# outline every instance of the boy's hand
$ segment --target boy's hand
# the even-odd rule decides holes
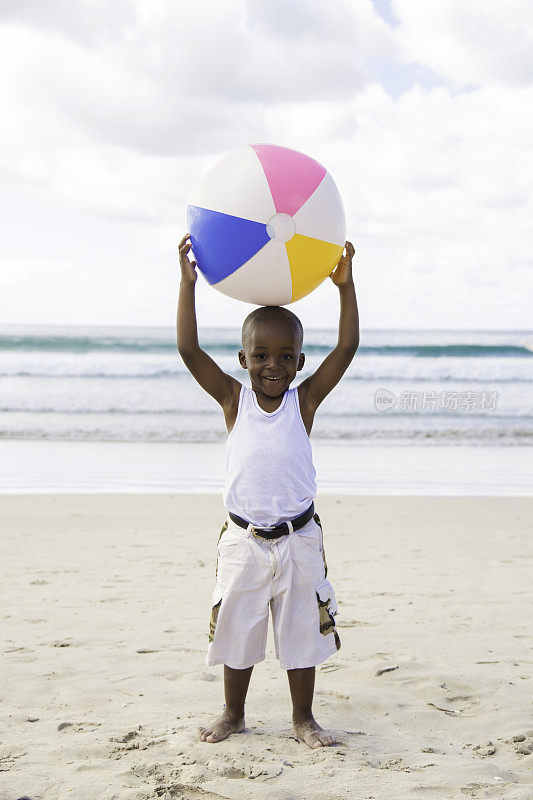
[[[181,241],[179,245],[179,252],[181,271],[181,279],[187,283],[195,283],[197,279],[196,266],[196,261],[189,261],[188,254],[191,248],[190,238],[190,234],[186,234]]]
[[[336,286],[353,283],[352,268],[352,261],[355,251],[354,247],[351,242],[347,241],[345,242],[346,255],[342,255],[338,263],[333,271],[329,276]]]

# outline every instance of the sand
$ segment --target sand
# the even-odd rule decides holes
[[[247,731],[216,745],[199,742],[195,730],[222,710],[222,667],[208,668],[204,663],[215,562],[215,542],[225,515],[219,495],[183,495],[1,496],[1,563],[0,798],[121,800],[128,798],[256,798],[260,800],[367,800],[483,798],[522,800],[533,797],[533,671],[531,498],[324,497],[316,502],[324,527],[329,573],[339,601],[340,652],[318,668],[315,714],[320,724],[336,732],[340,745],[312,750],[292,737],[288,686],[270,645],[266,660],[255,668],[247,701]]]

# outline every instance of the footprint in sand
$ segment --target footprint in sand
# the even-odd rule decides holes
[[[21,751],[17,752],[13,751],[10,751],[4,755],[0,755],[0,772],[6,772],[10,770],[15,764],[15,760],[24,756],[27,755],[27,751]]]
[[[473,750],[476,751],[479,755],[484,757],[493,755],[496,751],[496,747],[494,745],[492,741],[489,740],[485,742],[474,747]]]
[[[176,681],[180,680],[189,676],[189,672],[173,673],[156,673],[161,677],[165,678],[167,680],[172,681]]]
[[[518,734],[512,737],[511,741],[514,745],[515,752],[520,755],[531,755],[533,752],[533,731],[528,731],[525,733]]]
[[[211,773],[220,777],[234,779],[241,779],[245,778],[249,779],[268,780],[279,775],[283,770],[283,764],[277,759],[266,759],[261,756],[257,756],[249,752],[245,758],[218,758],[210,759],[205,766]]]
[[[315,695],[322,696],[326,696],[331,697],[342,700],[347,701],[351,699],[351,697],[349,694],[345,694],[341,692],[333,690],[319,690],[321,689],[315,691]]]
[[[60,723],[57,727],[57,731],[66,731],[79,733],[88,731],[91,732],[97,729],[103,723],[97,722],[82,722],[84,721],[75,723],[67,722]]]
[[[117,737],[110,737],[110,741],[121,743],[125,744],[131,742],[135,737],[139,736],[139,730],[132,730],[121,736]]]
[[[125,752],[135,750],[145,750],[151,747],[162,743],[168,741],[167,735],[153,736],[148,736],[142,733],[142,725],[139,725],[138,729],[129,731],[122,735],[114,737],[110,737],[109,742],[116,742],[118,746],[112,749],[108,756],[116,760],[120,759]]]

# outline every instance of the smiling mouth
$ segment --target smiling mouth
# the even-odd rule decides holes
[[[279,381],[283,379],[283,376],[276,377],[276,378],[266,376],[265,375],[263,379],[274,382],[277,381]]]

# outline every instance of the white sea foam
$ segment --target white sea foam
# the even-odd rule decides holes
[[[0,329],[0,438],[26,438],[139,441],[222,441],[226,434],[219,405],[195,383],[175,350],[174,333],[169,329],[5,329]],[[475,332],[363,331],[360,349],[339,385],[322,404],[314,421],[313,440],[402,441],[456,444],[465,441],[488,445],[493,443],[522,444],[533,441],[533,353],[524,346],[533,339],[529,332]],[[248,383],[248,374],[238,365],[239,330],[202,330],[200,340],[223,370]],[[466,394],[497,393],[497,403],[489,409],[437,407],[408,408],[400,398],[415,394],[440,396],[452,392]],[[312,373],[335,344],[335,331],[305,331],[306,363],[295,384]],[[392,412],[375,408],[376,391],[385,390],[396,398]]]

